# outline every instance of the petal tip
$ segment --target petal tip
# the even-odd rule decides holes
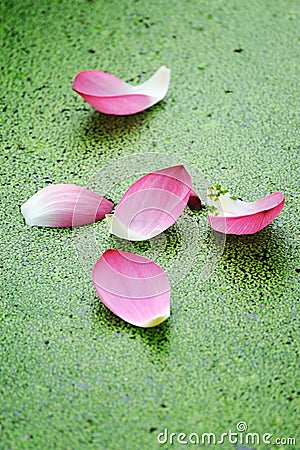
[[[191,189],[188,202],[188,205],[191,210],[201,210],[203,206],[199,195],[192,189]]]
[[[113,235],[122,239],[125,239],[131,241],[141,241],[146,240],[150,237],[146,236],[142,236],[126,227],[120,219],[114,214],[108,214],[105,216],[109,228],[109,232]]]
[[[28,214],[28,210],[27,205],[28,201],[27,201],[23,203],[20,208],[21,213],[25,221],[25,224],[28,226],[32,226],[34,225],[30,219],[29,215]]]
[[[114,214],[107,214],[106,213],[105,218],[109,227],[111,233],[111,230],[113,219]]]
[[[142,325],[139,327],[148,328],[154,327],[159,325],[165,321],[170,317],[170,313],[163,315],[159,315],[155,317],[150,321]]]

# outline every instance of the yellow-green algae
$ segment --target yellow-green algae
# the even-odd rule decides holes
[[[297,344],[299,325],[296,306],[299,263],[297,259],[299,203],[297,195],[299,175],[299,5],[293,0],[248,1],[232,0],[150,1],[4,0],[2,7],[2,148],[0,160],[2,242],[1,303],[2,332],[1,393],[1,450],[38,449],[82,450],[115,449],[158,449],[157,434],[167,428],[170,432],[223,433],[245,420],[250,431],[300,439],[296,429],[298,388]],[[50,183],[68,182],[85,185],[95,171],[113,159],[138,152],[150,151],[175,154],[198,166],[214,184],[219,183],[248,202],[279,189],[285,193],[286,205],[281,215],[267,228],[254,236],[228,237],[224,255],[212,277],[205,283],[197,283],[201,263],[195,263],[188,276],[172,290],[171,317],[157,328],[142,330],[128,325],[111,314],[99,301],[89,279],[76,258],[72,231],[26,227],[18,207],[33,193]],[[109,117],[93,111],[71,88],[73,76],[82,69],[97,69],[107,71],[134,84],[145,81],[162,63],[171,68],[171,84],[166,98],[150,110],[131,117]],[[250,448],[226,443],[221,448]],[[258,448],[296,448],[272,445]],[[169,246],[166,259],[174,256]],[[178,443],[164,448],[183,448]]]

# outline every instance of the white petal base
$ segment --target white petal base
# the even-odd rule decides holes
[[[109,232],[114,235],[122,239],[125,239],[131,241],[143,241],[146,239],[151,238],[151,235],[147,238],[136,233],[132,231],[126,226],[113,214],[107,214],[105,217],[109,226]]]
[[[165,315],[161,315],[154,318],[149,322],[139,326],[146,328],[154,327],[162,323],[166,320],[167,320],[170,315],[171,314],[167,314]]]

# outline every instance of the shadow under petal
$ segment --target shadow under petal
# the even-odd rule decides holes
[[[136,336],[140,337],[142,341],[145,346],[149,351],[150,355],[154,358],[165,356],[169,354],[170,345],[171,327],[170,319],[168,319],[156,327],[150,328],[135,328],[135,332]]]
[[[95,110],[89,110],[87,114],[86,109],[78,111],[73,117],[72,132],[74,132],[77,137],[100,145],[111,141],[115,144],[115,140],[123,140],[130,135],[130,137],[137,135],[140,128],[148,124],[151,120],[158,112],[159,106],[154,105],[153,107],[149,109],[136,114],[123,116],[113,115],[107,115]]]
[[[157,362],[159,360],[164,360],[164,357],[168,356],[169,352],[171,329],[170,318],[157,326],[150,328],[142,328],[129,324],[111,312],[101,301],[97,296],[92,305],[93,322],[98,329],[100,325],[110,331],[116,333],[124,333],[129,339],[142,341],[145,348],[149,352],[149,356],[153,358],[153,362]]]
[[[267,227],[256,234],[239,236],[231,235],[227,235],[226,244],[221,263],[226,270],[225,277],[235,284],[243,284],[247,283],[257,287],[262,287],[267,284],[272,285],[276,285],[278,281],[289,277],[289,270],[287,244],[283,230]]]

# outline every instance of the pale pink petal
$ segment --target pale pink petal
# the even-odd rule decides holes
[[[170,287],[167,277],[161,268],[157,264],[145,257],[118,250],[114,250],[110,249],[105,252],[95,264],[92,275],[92,279],[96,290],[103,303],[115,314],[124,320],[134,325],[141,327],[152,327],[162,322],[168,318],[170,314]]]
[[[231,197],[229,193],[219,195],[215,198],[211,198],[209,202],[210,206],[215,206],[215,211],[208,218],[210,225],[215,230],[227,234],[243,235],[246,234],[253,234],[261,230],[274,220],[279,214],[283,208],[285,199],[281,192],[276,192],[253,202],[244,202],[238,199]]]
[[[164,98],[168,90],[170,79],[170,70],[163,66],[147,81],[139,86],[133,86],[114,76],[108,73],[95,70],[91,70],[83,71],[77,74],[73,82],[73,90],[79,94],[94,108],[106,114],[121,115],[128,115],[137,113],[146,109],[160,101]]]
[[[136,241],[146,240],[159,234],[174,224],[183,211],[189,199],[191,186],[191,177],[182,165],[159,170],[146,175],[135,182],[124,194],[117,206],[114,215],[107,216],[110,226],[110,232],[115,235],[124,239]]]
[[[53,227],[69,227],[83,225],[92,223],[102,219],[113,209],[113,203],[101,196],[87,189],[71,184],[58,184],[45,187],[35,194],[21,206],[21,211],[25,219],[27,225]]]
[[[189,198],[188,203],[189,208],[193,210],[200,210],[202,209],[202,205],[201,200],[198,194],[192,189],[191,189]]]

